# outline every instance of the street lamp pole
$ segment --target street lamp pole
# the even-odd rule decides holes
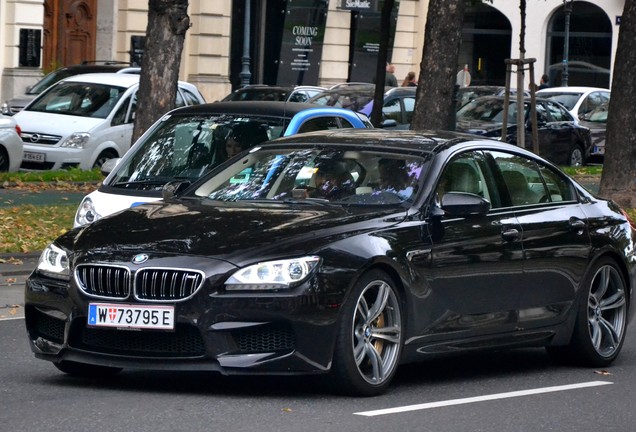
[[[239,75],[241,79],[241,86],[244,87],[250,84],[251,79],[250,64],[251,59],[250,58],[249,47],[250,49],[250,34],[251,0],[245,0],[244,34],[242,64],[242,69]]]
[[[564,28],[564,38],[563,61],[562,81],[561,86],[568,87],[569,70],[568,72],[569,52],[569,44],[570,22],[570,18],[572,11],[572,4],[573,0],[563,0],[564,8],[565,19]]]

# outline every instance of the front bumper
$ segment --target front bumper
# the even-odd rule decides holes
[[[87,326],[87,310],[91,299],[77,289],[74,282],[61,282],[42,277],[35,273],[26,281],[25,318],[31,348],[37,358],[55,362],[70,361],[111,367],[170,370],[210,370],[228,374],[301,374],[327,372],[330,367],[335,338],[338,307],[328,304],[310,283],[296,288],[293,293],[260,295],[221,294],[208,283],[186,301],[175,303],[175,331],[137,331]]]
[[[35,170],[39,170],[60,169],[70,167],[78,167],[81,169],[91,169],[90,162],[91,151],[85,148],[81,149],[64,147],[52,146],[35,145],[24,143],[24,149],[25,155],[22,164],[22,169]],[[31,159],[28,159],[29,154],[44,154],[44,162],[35,162]]]

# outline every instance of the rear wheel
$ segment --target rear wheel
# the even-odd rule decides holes
[[[582,149],[579,145],[575,145],[573,149],[570,152],[568,161],[570,166],[576,167],[585,165],[584,164],[584,154]]]
[[[403,340],[401,302],[393,281],[383,272],[375,270],[369,272],[361,278],[355,286],[350,297],[343,306],[332,370],[332,375],[339,390],[349,394],[364,396],[371,396],[383,393],[387,388],[396,372],[400,358]]]
[[[74,376],[96,378],[106,378],[116,374],[122,371],[122,368],[118,368],[80,363],[69,361],[63,361],[58,363],[54,363],[55,367],[65,373]]]
[[[589,274],[582,287],[585,297],[579,306],[576,322],[571,342],[568,346],[549,349],[550,353],[560,359],[564,358],[587,366],[600,367],[609,365],[618,355],[624,342],[627,319],[628,300],[623,276],[613,260],[605,258],[598,262]]]
[[[100,153],[95,162],[93,166],[93,168],[101,168],[104,162],[105,162],[110,159],[116,158],[119,156],[112,150],[105,150]]]

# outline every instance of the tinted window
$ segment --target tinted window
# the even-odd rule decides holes
[[[347,120],[341,118],[331,117],[319,117],[310,119],[303,123],[299,129],[298,133],[302,133],[307,132],[323,130],[343,128],[354,128]]]

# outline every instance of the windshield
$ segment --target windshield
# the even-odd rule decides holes
[[[457,121],[474,121],[498,123],[503,123],[503,110],[504,106],[503,99],[480,99],[478,98],[464,105],[457,113]],[[517,106],[516,102],[509,103],[507,123],[516,123],[516,116]],[[524,109],[528,110],[528,104],[524,104]]]
[[[359,111],[364,108],[367,104],[373,100],[374,95],[372,89],[368,90],[352,91],[350,89],[343,89],[343,92],[332,91],[319,94],[310,99],[309,102],[317,104],[343,108],[353,111]]]
[[[118,166],[108,184],[113,187],[142,190],[158,190],[168,181],[177,180],[193,181],[222,162],[248,148],[265,141],[280,137],[283,133],[288,121],[286,118],[259,116],[250,116],[238,114],[232,115],[225,114],[221,115],[166,116],[155,130],[141,142],[135,145]]]
[[[572,110],[581,97],[583,93],[558,93],[542,92],[538,94],[538,95],[560,103],[569,110]]]
[[[125,88],[93,83],[69,82],[63,82],[50,89],[37,99],[27,110],[32,111],[52,113],[84,117],[105,118],[108,116],[126,90]]]
[[[424,159],[403,155],[389,154],[370,151],[333,149],[314,146],[310,149],[289,148],[285,149],[266,149],[258,148],[212,177],[195,191],[196,196],[223,201],[266,200],[363,205],[399,205],[406,202],[412,203],[424,172]]]

